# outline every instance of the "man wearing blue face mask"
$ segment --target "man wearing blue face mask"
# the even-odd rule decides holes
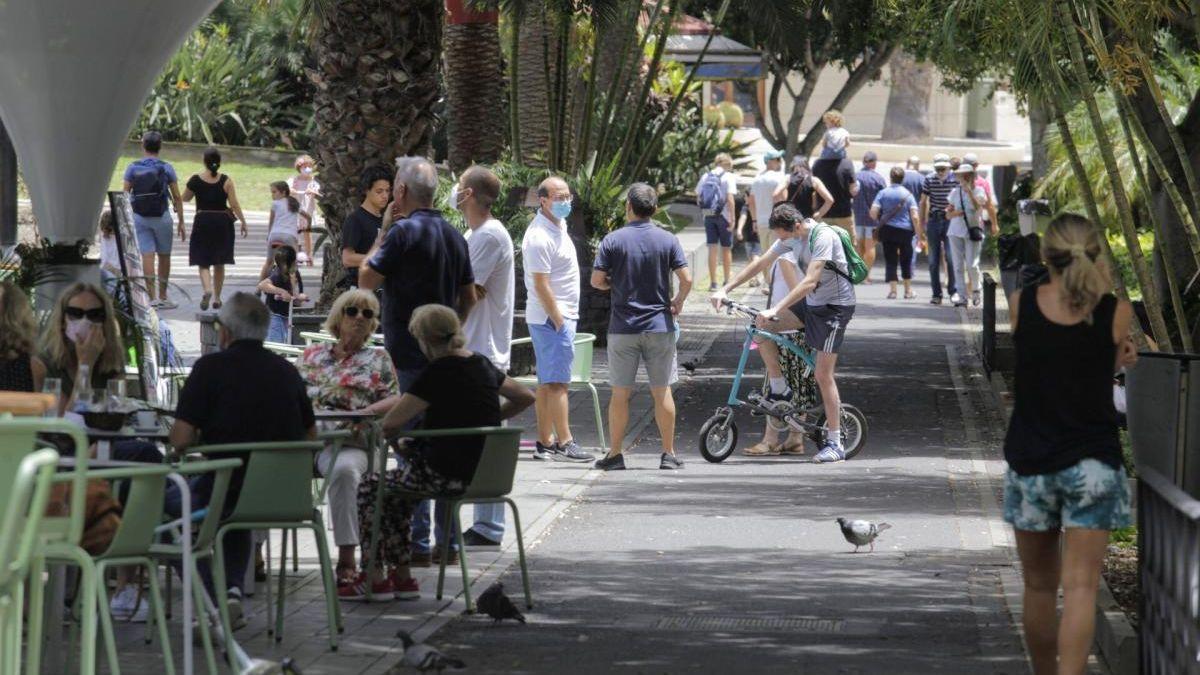
[[[538,387],[536,393],[536,405],[538,436],[534,452],[535,459],[562,461],[589,462],[595,458],[581,449],[573,438],[568,425],[568,389],[574,356],[574,342],[580,294],[580,278],[575,246],[568,233],[566,219],[571,214],[572,202],[570,188],[560,177],[549,177],[537,188],[540,208],[527,229],[522,242],[522,255],[527,296],[526,317],[537,363]]]

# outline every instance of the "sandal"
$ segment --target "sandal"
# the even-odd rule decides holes
[[[788,439],[781,447],[781,454],[786,455],[804,455],[805,453],[804,440],[798,440]]]
[[[213,301],[211,306],[213,310],[219,310],[222,306],[222,302],[220,299],[216,299],[218,300]]]
[[[909,300],[917,298],[917,296],[915,292],[906,292],[903,298]]]
[[[775,456],[780,454],[781,450],[779,445],[772,446],[762,441],[743,450],[742,453],[749,456]]]
[[[206,311],[209,309],[212,292],[205,292],[202,296],[200,303],[200,311]]]
[[[355,583],[358,579],[359,574],[355,567],[349,566],[337,565],[335,572],[335,578],[338,585],[346,585]]]
[[[896,291],[892,291],[888,293],[887,298],[888,299],[896,299],[897,295]]]

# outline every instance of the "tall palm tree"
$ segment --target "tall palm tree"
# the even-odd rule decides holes
[[[324,195],[321,203],[334,253],[340,249],[341,224],[362,199],[357,188],[359,179],[366,167],[381,164],[390,166],[397,156],[429,154],[434,125],[433,104],[438,100],[441,63],[443,0],[308,0],[313,21],[311,32],[316,66],[307,72],[314,86],[315,151]],[[343,276],[339,255],[326,251],[322,284],[322,301],[332,297],[334,283]]]
[[[542,2],[526,2],[526,6],[518,15],[517,38],[514,44],[518,50],[514,58],[517,68],[517,91],[513,93],[519,110],[520,162],[527,164],[548,158],[552,131],[551,122],[551,109],[549,97],[552,83],[558,76],[556,67],[557,57],[553,20]]]
[[[448,158],[452,170],[461,170],[473,163],[492,163],[499,159],[504,149],[505,127],[498,122],[506,104],[498,18],[497,11],[475,11],[463,0],[446,0],[447,22],[445,29],[445,58],[446,110],[449,143]]]

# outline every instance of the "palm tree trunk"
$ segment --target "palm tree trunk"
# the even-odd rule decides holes
[[[503,109],[505,94],[497,12],[476,12],[465,9],[462,0],[447,0],[448,20],[445,30],[446,104],[447,112],[448,160],[452,169],[460,171],[474,163],[493,163],[499,158],[504,148],[504,127],[495,123],[497,112]]]
[[[549,38],[549,21],[544,7],[537,7],[520,16],[516,30],[518,47],[515,61],[518,66],[518,86],[514,96],[520,98],[520,162],[526,164],[534,164],[537,160],[545,161],[549,158],[551,127],[549,92],[549,80],[554,75],[546,70],[547,66],[544,54],[544,44]]]
[[[933,88],[934,67],[930,62],[919,61],[907,52],[902,50],[894,54],[890,62],[891,81],[880,140],[920,139],[924,140],[932,137],[929,109]]]
[[[1111,183],[1113,195],[1133,267],[1143,294],[1154,337],[1167,351],[1174,351],[1163,314],[1161,298],[1150,274],[1135,228],[1130,202],[1124,189],[1111,140],[1108,136],[1093,92],[1090,86],[1090,78],[1084,57],[1077,25],[1072,15],[1069,0],[1056,0],[1056,9],[1063,29],[1072,67],[1091,123],[1094,129],[1098,147]]]
[[[1136,45],[1134,49],[1143,80],[1147,88],[1163,122],[1182,168],[1190,194],[1193,220],[1188,232],[1189,238],[1197,238],[1195,220],[1200,218],[1200,187],[1183,139],[1174,121],[1165,105],[1163,94],[1147,58],[1141,47]],[[1154,151],[1153,146],[1148,146],[1148,151]]]
[[[331,302],[343,273],[340,257],[342,222],[363,200],[357,185],[364,170],[371,165],[391,166],[395,156],[425,155],[429,153],[435,120],[433,106],[440,94],[443,0],[415,0],[399,3],[389,0],[339,0],[319,16],[314,29],[313,45],[316,66],[307,72],[314,86],[315,153],[323,186],[322,209],[330,235],[324,257],[321,304]]]

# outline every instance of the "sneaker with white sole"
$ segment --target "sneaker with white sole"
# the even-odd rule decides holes
[[[158,308],[166,310],[176,309],[179,305],[172,300],[165,298],[159,301]]]
[[[148,618],[148,600],[135,585],[127,585],[113,595],[110,605],[110,610],[113,620],[137,623],[145,623]]]
[[[559,445],[557,454],[553,457],[556,461],[577,462],[593,462],[596,458],[591,454],[586,452],[581,449],[577,442],[572,439],[563,444]]]
[[[820,450],[814,457],[812,461],[815,463],[833,463],[840,462],[845,460],[845,452],[841,445],[828,440],[825,441]]]
[[[241,591],[236,588],[230,588],[227,593],[227,604],[229,612],[230,622],[231,629],[236,631],[246,626],[248,622],[246,618],[242,601],[243,599]]]
[[[559,451],[557,444],[544,445],[539,442],[541,441],[535,441],[535,447],[533,451],[533,458],[546,461],[553,460]]]

